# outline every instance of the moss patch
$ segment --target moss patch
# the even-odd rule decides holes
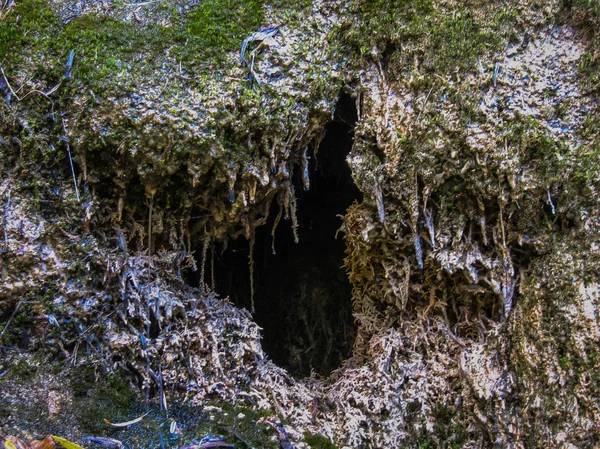
[[[311,434],[305,433],[305,441],[311,448],[316,449],[338,449],[338,446],[334,444],[327,438],[319,434]]]

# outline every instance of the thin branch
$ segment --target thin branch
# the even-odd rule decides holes
[[[11,200],[11,193],[9,190],[8,195],[7,202],[4,209],[3,220],[3,224],[4,240],[5,248],[8,248],[8,241],[6,227],[6,218],[8,214],[10,206]]]
[[[22,300],[20,300],[12,314],[6,323],[6,324],[3,329],[0,333],[0,339],[1,339],[8,328],[11,322],[16,315],[22,303]]]
[[[41,91],[36,89],[31,90],[21,97],[19,97],[17,93],[10,84],[2,66],[0,64],[0,70],[8,87],[10,91],[15,97],[17,101],[21,101],[29,96],[34,93],[38,93],[40,94],[50,101],[54,101],[48,96],[55,92],[61,86],[61,81],[55,86],[46,92]],[[20,90],[24,86],[21,86]]]
[[[140,6],[144,6],[156,3],[160,3],[164,0],[153,0],[155,1],[150,1],[139,3],[123,3],[124,6],[134,6],[132,7]]]
[[[76,179],[70,148],[68,141],[66,141],[68,155],[73,179],[76,196],[78,203],[80,200],[80,198]],[[67,131],[65,123],[64,118],[61,118],[62,122],[64,131],[66,136],[67,132]]]
[[[8,87],[11,92],[17,99],[18,101],[22,100],[20,98],[12,88],[4,71],[2,66],[0,64],[0,70]]]

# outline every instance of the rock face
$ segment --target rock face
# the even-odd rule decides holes
[[[312,434],[322,434],[341,447],[595,447],[600,439],[598,328],[600,248],[598,194],[598,29],[600,10],[589,2],[449,2],[373,0],[295,2],[216,0],[142,3],[24,0],[4,7],[0,15],[1,105],[0,114],[3,226],[0,308],[2,346],[26,355],[52,353],[51,359],[96,363],[99,371],[127,370],[136,375],[143,391],[186,391],[196,404],[214,398],[251,405],[285,419],[291,439],[306,448]],[[210,256],[241,236],[247,243],[251,292],[257,230],[287,226],[298,239],[300,190],[311,188],[327,123],[344,118],[344,107],[352,117],[353,144],[346,160],[363,199],[350,206],[342,219],[356,337],[350,357],[328,378],[297,379],[267,359],[252,314],[219,297]],[[245,38],[266,27],[279,27],[275,35],[260,42],[250,37],[244,56],[239,53]],[[185,285],[185,273],[194,270],[199,287]],[[322,325],[318,335],[327,340],[331,327]],[[312,293],[313,304],[328,296]]]

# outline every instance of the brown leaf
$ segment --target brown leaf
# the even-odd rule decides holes
[[[2,443],[2,449],[31,449],[31,446],[27,443],[20,439],[12,436],[6,437],[0,436],[0,443]]]
[[[42,441],[33,441],[31,444],[31,448],[34,449],[53,449],[56,447],[53,440],[51,435],[47,435]]]

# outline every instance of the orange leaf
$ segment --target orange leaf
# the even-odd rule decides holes
[[[53,440],[51,435],[47,435],[42,441],[35,441],[31,443],[31,448],[34,449],[53,449],[57,446],[54,445],[54,440]]]

